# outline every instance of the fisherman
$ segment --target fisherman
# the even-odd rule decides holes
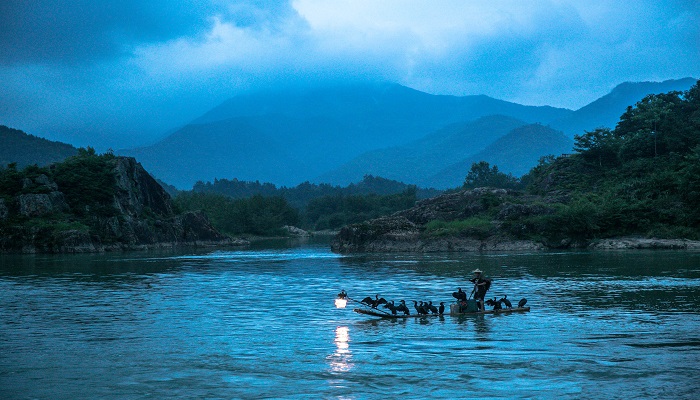
[[[478,268],[471,272],[474,274],[474,278],[470,279],[471,282],[474,283],[474,299],[476,300],[479,307],[480,311],[485,311],[484,299],[487,292],[490,288],[491,284],[491,279],[484,276],[482,271]]]

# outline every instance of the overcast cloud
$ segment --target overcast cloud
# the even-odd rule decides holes
[[[621,82],[700,77],[700,11],[696,1],[520,1],[317,0],[275,1],[175,0],[146,1],[122,0],[5,0],[0,3],[0,124],[22,129],[30,133],[83,146],[126,147],[152,140],[167,130],[187,122],[238,92],[284,85],[303,85],[355,80],[391,81],[434,94],[483,94],[524,104],[547,105],[576,109],[600,97]]]

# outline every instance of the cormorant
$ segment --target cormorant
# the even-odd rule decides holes
[[[424,309],[422,304],[423,304],[422,300],[420,306],[414,299],[414,307],[416,310],[417,314],[422,315],[427,314]]]
[[[495,296],[493,300],[489,299],[485,301],[485,304],[491,306],[493,306],[493,310],[498,310],[502,309],[502,307],[500,301],[497,301]]]
[[[512,303],[507,299],[507,295],[503,295],[505,296],[498,301],[503,304],[508,308],[512,308]]]
[[[527,299],[526,298],[522,298],[519,302],[518,304],[518,308],[522,308],[527,303]]]
[[[465,291],[464,293],[461,288],[462,287],[460,287],[457,292],[453,292],[452,296],[458,300],[459,301],[465,301],[467,300],[467,296]]]
[[[444,302],[441,302],[439,308],[438,307],[438,312],[440,315],[444,314],[445,306]]]
[[[404,300],[401,300],[399,305],[396,307],[397,311],[405,313],[403,314],[405,315],[410,315],[410,312],[407,306],[406,305]]]
[[[384,308],[388,308],[392,313],[394,315],[398,314],[397,313],[397,308],[394,304],[394,302],[393,300],[388,302],[384,305]]]
[[[378,305],[387,303],[387,301],[383,298],[379,298],[379,294],[375,295],[375,299],[373,299],[369,296],[363,299],[361,302],[362,303],[372,307],[373,308],[377,308]]]
[[[438,311],[436,307],[432,305],[432,301],[429,301],[424,307],[426,308],[426,312],[428,309],[431,313],[436,314],[438,313]]]

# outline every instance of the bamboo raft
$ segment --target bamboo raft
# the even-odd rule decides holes
[[[377,310],[372,310],[356,308],[353,311],[360,314],[368,315],[382,318],[391,319],[420,318],[428,317],[449,316],[485,315],[486,314],[507,314],[515,312],[529,312],[531,307],[522,307],[506,308],[495,310],[490,310],[471,312],[440,314],[422,314],[400,315],[395,315]]]

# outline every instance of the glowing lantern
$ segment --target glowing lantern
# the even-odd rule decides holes
[[[335,304],[336,308],[345,308],[347,303],[347,295],[345,291],[341,289],[341,291],[337,296],[335,300]]]

